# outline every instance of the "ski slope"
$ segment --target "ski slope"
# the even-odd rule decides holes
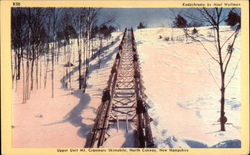
[[[218,121],[220,114],[220,92],[217,84],[220,84],[219,66],[206,52],[200,43],[192,41],[190,38],[186,39],[182,29],[162,28],[148,28],[146,29],[140,29],[135,32],[135,38],[137,42],[137,46],[141,61],[143,80],[145,81],[146,93],[149,97],[148,101],[151,106],[150,115],[153,119],[152,128],[155,142],[158,147],[211,147],[216,144],[223,141],[232,140],[239,148],[240,142],[236,140],[240,138],[240,81],[239,66],[236,68],[235,75],[226,90],[226,97],[225,112],[228,119],[226,126],[226,132],[219,132],[220,126]],[[198,38],[211,53],[215,55],[216,50],[214,46],[211,29],[208,27],[197,28],[198,32]],[[237,39],[233,56],[226,77],[226,81],[233,74],[240,58],[239,39]],[[232,33],[229,27],[221,27],[222,42]],[[167,37],[175,39],[166,41]]]

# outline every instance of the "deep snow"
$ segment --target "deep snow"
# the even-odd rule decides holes
[[[225,110],[228,121],[226,127],[227,132],[219,132],[220,127],[218,121],[220,108],[219,99],[219,89],[215,82],[219,83],[219,77],[218,66],[207,54],[199,43],[191,41],[191,39],[186,40],[182,30],[178,29],[164,28],[147,28],[134,31],[141,65],[144,84],[148,98],[148,104],[150,105],[149,114],[153,119],[151,126],[156,147],[193,147],[197,148],[204,147],[240,147],[240,110],[241,106],[240,99],[240,65],[236,70],[235,75],[228,87],[226,91],[226,101]],[[17,82],[17,88],[13,89],[12,116],[13,146],[16,147],[83,147],[94,122],[96,116],[96,112],[101,100],[102,90],[106,87],[111,68],[115,57],[121,37],[121,32],[113,34],[113,38],[108,42],[104,42],[104,51],[102,55],[102,61],[100,69],[96,59],[91,62],[90,73],[85,95],[78,89],[77,50],[76,42],[74,42],[72,51],[75,57],[73,61],[72,73],[73,77],[71,90],[63,88],[65,71],[63,67],[65,63],[63,57],[59,59],[59,63],[55,67],[55,96],[53,100],[51,97],[51,73],[49,71],[47,89],[34,89],[31,93],[31,98],[26,104],[22,104],[22,79]],[[198,28],[199,38],[209,50],[214,51],[212,35],[211,30],[207,27]],[[234,54],[230,64],[227,77],[230,77],[240,57],[240,35],[236,42]],[[224,40],[232,31],[227,27],[222,27],[222,39]],[[130,138],[123,144],[117,144],[117,146],[128,147],[132,142]],[[168,37],[173,37],[175,41],[166,41]],[[128,133],[129,137],[134,133]],[[210,75],[213,74],[214,78]]]
[[[65,83],[68,79],[65,79],[65,67],[63,67],[66,62],[63,55],[59,58],[59,62],[55,64],[55,94],[54,98],[51,98],[51,71],[48,72],[48,79],[46,88],[43,87],[44,80],[42,76],[42,87],[36,90],[36,84],[30,95],[30,99],[24,105],[22,102],[22,79],[18,81],[17,86],[14,82],[14,88],[12,92],[12,110],[13,114],[12,119],[12,131],[13,135],[12,142],[13,147],[48,147],[81,148],[85,146],[86,139],[92,128],[96,116],[96,112],[101,100],[102,90],[106,87],[111,68],[113,64],[115,56],[117,52],[121,37],[121,32],[112,33],[112,38],[108,41],[103,39],[103,51],[101,55],[102,61],[99,69],[98,58],[97,58],[90,62],[90,68],[89,79],[87,83],[87,88],[85,94],[82,93],[82,90],[78,90],[78,57],[77,44],[76,40],[72,40],[73,44],[71,50],[73,58],[72,61],[73,66],[71,67],[70,72],[72,76],[72,82],[71,87],[65,88]],[[94,44],[94,48],[100,47],[98,39]],[[43,66],[42,73],[44,75],[45,70]],[[63,53],[63,46],[60,53]],[[49,71],[51,67],[51,63],[50,61]],[[42,59],[42,64],[44,63]]]
[[[219,66],[208,55],[200,43],[192,41],[190,38],[186,40],[182,29],[160,28],[149,28],[145,29],[140,29],[135,32],[135,38],[137,42],[137,47],[141,63],[143,79],[145,81],[146,93],[148,96],[148,102],[151,107],[149,111],[151,117],[153,118],[152,127],[154,139],[157,147],[225,147],[227,142],[221,142],[228,140],[235,140],[236,145],[232,145],[231,141],[228,141],[228,147],[240,146],[240,111],[240,82],[239,65],[237,68],[234,76],[226,91],[226,99],[225,112],[228,119],[226,126],[226,132],[219,131],[220,127],[218,120],[220,113],[220,91],[216,84],[219,83]],[[215,55],[215,48],[213,44],[211,29],[208,27],[197,28],[199,35],[197,39],[201,40],[204,45],[211,53]],[[240,57],[239,40],[237,38],[235,49],[226,80],[229,80]],[[222,41],[232,33],[229,27],[221,27]],[[171,40],[171,35],[174,40]],[[167,36],[169,39],[167,42]]]

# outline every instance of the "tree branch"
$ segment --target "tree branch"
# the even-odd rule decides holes
[[[234,31],[230,36],[230,38],[229,36],[223,44],[222,44],[221,48],[223,48],[223,47],[226,43],[227,42],[232,38],[235,33],[237,33],[238,30]]]
[[[212,22],[209,17],[207,17],[205,13],[200,9],[198,9],[199,11],[206,20],[208,22],[213,26],[214,26],[213,20]]]
[[[193,15],[193,14],[188,13],[190,12],[186,12],[182,15],[190,19],[201,22],[209,22],[207,20],[203,19]]]
[[[210,74],[215,82],[217,87],[220,89],[220,87],[212,73],[210,68],[210,64],[208,70]]]
[[[206,15],[209,17],[212,22],[213,25],[216,25],[216,21],[215,20],[211,15],[206,8],[203,8],[203,10],[207,13],[204,15],[202,15],[206,17]]]
[[[234,69],[233,73],[225,87],[226,89],[227,87],[228,86],[235,75],[237,69],[239,65],[240,59],[239,59],[235,68]]]
[[[236,39],[239,32],[239,30],[235,35],[232,43],[230,51],[227,52],[231,52],[229,54],[229,59],[228,57],[224,70],[223,74],[224,73],[225,74],[227,70],[228,65],[231,59],[233,51],[233,47]]]
[[[216,80],[216,79],[211,71],[209,63],[208,64],[208,68],[207,68],[202,59],[199,53],[197,52],[198,55],[203,66],[207,69],[209,73],[212,77],[215,83],[218,88],[219,89],[220,89],[219,85]]]
[[[212,59],[218,63],[219,63],[219,59],[218,61],[208,50],[200,40],[198,40],[189,34],[187,34],[189,33],[184,31],[184,34],[185,32],[187,36],[188,36],[195,41],[199,42],[203,47],[208,54]]]
[[[215,43],[217,39],[215,33],[215,29],[213,29],[214,35],[214,41]],[[218,51],[218,47],[217,44],[214,44],[216,48],[217,52]]]

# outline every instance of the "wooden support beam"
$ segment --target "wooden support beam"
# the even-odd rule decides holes
[[[117,114],[116,118],[117,122],[117,133],[119,130],[119,116]]]
[[[128,115],[126,115],[126,132],[128,132]]]

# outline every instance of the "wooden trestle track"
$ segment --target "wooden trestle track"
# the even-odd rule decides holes
[[[136,141],[134,147],[142,148],[147,147],[154,147],[154,144],[150,124],[151,119],[149,116],[147,111],[148,107],[146,100],[147,97],[144,93],[145,88],[144,88],[142,80],[135,41],[133,31],[133,29],[125,29],[122,40],[119,46],[119,52],[117,53],[115,61],[113,66],[111,72],[109,79],[107,88],[104,89],[102,98],[102,102],[98,109],[97,116],[93,127],[91,131],[90,136],[86,143],[86,147],[90,148],[95,147],[103,147],[104,142],[111,136],[108,132],[111,126],[116,126],[119,131],[119,122],[125,122],[126,126],[126,133],[131,125],[135,126],[135,136]]]

